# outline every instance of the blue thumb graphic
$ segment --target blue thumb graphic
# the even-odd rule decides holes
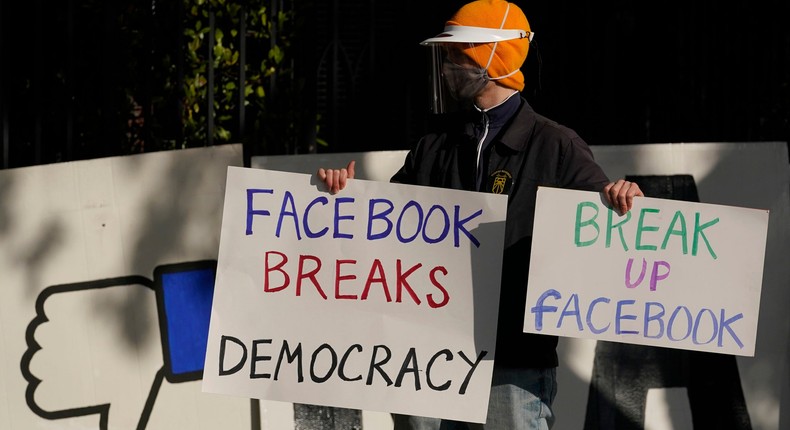
[[[182,382],[202,379],[207,344],[216,270],[216,260],[193,262],[158,266],[154,271],[154,281],[159,313],[165,376],[169,382]]]

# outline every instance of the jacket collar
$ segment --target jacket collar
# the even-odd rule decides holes
[[[525,151],[528,140],[523,137],[528,136],[533,133],[537,120],[537,114],[523,97],[519,97],[521,100],[521,104],[510,120],[510,126],[501,136],[499,140],[508,147],[516,151]]]
[[[524,98],[520,95],[514,95],[505,102],[485,112],[489,117],[489,121],[502,121],[504,126],[509,122],[509,127],[505,131],[496,141],[500,142],[515,151],[525,151],[527,139],[523,136],[532,134],[537,120],[537,114]],[[483,111],[474,108],[466,113],[464,132],[471,140],[475,135],[474,126],[482,120]]]

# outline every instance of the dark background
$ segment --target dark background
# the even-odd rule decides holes
[[[743,2],[726,7],[720,2],[693,0],[660,2],[631,2],[547,1],[517,2],[526,13],[536,36],[524,68],[527,86],[524,94],[537,111],[577,130],[591,145],[603,145],[704,141],[788,141],[790,109],[790,37],[785,20],[788,2],[771,1]],[[416,119],[407,124],[401,116],[410,109],[413,115],[422,114],[427,103],[424,74],[425,62],[418,42],[439,32],[445,19],[464,2],[446,2],[430,6],[414,1],[403,11],[403,3],[381,15],[381,20],[393,19],[379,26],[381,37],[373,81],[339,112],[341,132],[337,142],[351,150],[402,148],[405,141],[419,135],[421,123]],[[354,129],[367,135],[361,142],[354,134]]]
[[[790,33],[787,28],[788,1],[770,0],[728,4],[706,0],[651,2],[602,1],[515,1],[525,12],[536,35],[523,71],[528,84],[523,93],[537,111],[574,129],[591,145],[729,141],[790,141]],[[0,167],[5,168],[169,149],[159,141],[181,142],[179,132],[178,93],[162,91],[156,56],[169,55],[176,63],[183,45],[179,2],[71,0],[60,2],[0,0]],[[325,1],[272,0],[272,7],[292,10],[300,19],[300,30],[293,40],[294,74],[307,83],[298,93],[298,106],[316,120],[300,126],[307,131],[294,143],[260,146],[251,135],[240,132],[234,142],[244,142],[246,155],[405,149],[423,133],[427,118],[426,53],[418,42],[439,32],[447,18],[465,2],[404,0],[399,2],[368,0]],[[128,143],[129,108],[117,105],[119,87],[131,83],[148,99],[165,96],[173,105],[148,114],[145,147]],[[141,35],[142,45],[124,43],[130,34]],[[209,145],[208,139],[175,146],[179,147]]]

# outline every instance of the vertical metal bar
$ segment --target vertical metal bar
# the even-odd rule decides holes
[[[376,71],[375,60],[376,62],[376,53],[377,49],[376,44],[376,30],[377,24],[376,17],[377,19],[376,0],[369,0],[370,10],[370,18],[368,21],[369,25],[368,30],[368,47],[369,45],[368,75],[372,81]]]
[[[74,0],[67,0],[66,26],[67,50],[68,54],[66,60],[66,113],[66,147],[64,161],[69,161],[73,159],[74,119],[74,109],[75,101],[74,82],[75,78],[74,71]]]
[[[209,15],[208,51],[207,60],[207,142],[208,146],[213,146],[214,142],[214,82],[213,49],[215,42],[214,38],[215,34],[215,15],[213,10],[210,10]]]
[[[185,146],[184,125],[184,114],[185,108],[183,103],[185,98],[184,91],[184,63],[185,59],[184,52],[185,48],[184,41],[184,33],[185,9],[183,0],[178,0],[176,10],[177,24],[178,30],[176,36],[177,40],[176,47],[176,86],[179,90],[178,96],[182,98],[177,104],[176,113],[177,123],[176,148],[181,148]]]
[[[262,430],[262,426],[261,409],[261,404],[259,399],[250,399],[250,404],[251,414],[250,419],[251,423],[250,430]]]
[[[340,46],[341,42],[339,33],[340,21],[340,0],[333,0],[332,15],[332,38],[331,73],[331,101],[329,105],[331,121],[331,141],[338,144],[341,142],[338,129],[340,125],[339,117],[340,109],[339,110],[340,84],[339,80],[340,70]]]
[[[279,21],[277,17],[280,9],[278,0],[271,0],[270,5],[270,14],[269,19],[272,24],[270,27],[271,28],[271,32],[269,36],[270,45],[270,49],[274,47],[277,43],[278,33],[278,25],[277,25]],[[276,73],[270,76],[270,93],[276,93]]]
[[[41,55],[34,55],[33,68],[33,77],[32,82],[34,106],[33,139],[34,157],[33,162],[37,165],[42,163],[42,112],[43,108],[42,89],[43,82],[42,73],[43,64]],[[34,47],[33,52],[39,53],[43,51],[43,25],[42,0],[35,0],[34,5]]]
[[[152,126],[153,122],[153,92],[154,78],[156,70],[155,62],[157,57],[156,48],[156,38],[159,34],[155,34],[157,27],[157,7],[156,0],[150,0],[150,6],[145,14],[146,22],[145,26],[146,34],[144,37],[145,54],[143,59],[144,75],[142,92],[142,96],[139,102],[141,106],[141,114],[143,117],[143,121],[141,125],[141,131],[143,146],[141,150],[144,152],[149,148],[154,148]]]
[[[0,102],[4,106],[0,106],[0,110],[2,113],[2,124],[1,128],[2,132],[3,152],[3,169],[9,168],[9,131],[8,126],[9,124],[7,111],[5,107],[5,103],[2,99],[2,94],[0,94]]]
[[[101,122],[99,128],[101,132],[98,138],[94,137],[87,150],[81,150],[78,158],[88,157],[92,158],[112,156],[120,153],[119,137],[117,133],[119,122],[127,112],[117,105],[116,90],[121,84],[121,79],[117,69],[120,64],[118,48],[120,39],[117,22],[121,6],[118,2],[105,2],[101,5],[103,18],[102,39],[100,44],[102,60],[99,66],[101,71],[101,87],[102,93],[100,103],[100,110],[98,118]]]
[[[6,170],[9,166],[9,141],[7,105],[5,91],[5,69],[7,62],[4,61],[0,63],[0,139],[2,139],[2,168]],[[9,58],[10,56],[5,53],[4,36],[3,30],[6,28],[3,21],[3,3],[5,2],[0,1],[0,58]]]
[[[317,153],[317,83],[318,71],[316,49],[318,39],[323,43],[325,36],[317,37],[313,32],[306,36],[304,31],[293,32],[294,42],[293,46],[300,46],[302,49],[293,49],[294,67],[294,82],[300,82],[301,87],[296,92],[298,99],[297,104],[300,108],[297,118],[301,118],[296,129],[297,140],[296,145],[297,153]],[[299,16],[302,21],[300,28],[307,29],[315,29],[318,17],[316,7],[300,8],[294,5],[294,0],[290,0],[289,7]]]
[[[245,104],[246,63],[246,24],[247,14],[246,9],[243,5],[240,10],[239,29],[239,58],[238,62],[239,66],[239,80],[238,85],[239,93],[238,104],[239,108],[238,115],[238,131],[239,137],[244,145],[246,140],[245,137],[245,115],[246,111]]]
[[[282,132],[285,128],[282,123],[272,127],[273,132],[269,134],[271,142],[267,142],[267,150],[271,152],[271,148],[276,148],[277,153],[287,154],[291,153],[288,148]],[[276,46],[279,32],[278,23],[279,25],[278,15],[280,8],[279,0],[271,0],[269,10],[269,20],[272,25],[270,26],[269,43],[270,50]],[[279,73],[272,73],[269,78],[269,88],[266,95],[264,109],[270,110],[279,103],[279,93],[277,85],[277,78]],[[271,114],[267,116],[271,119]]]
[[[288,6],[301,23],[295,26],[297,30],[292,33],[293,41],[292,46],[299,46],[301,49],[292,49],[293,78],[294,92],[296,97],[295,106],[297,105],[295,146],[297,154],[308,154],[316,152],[316,121],[317,97],[316,82],[318,77],[316,51],[318,36],[314,30],[308,36],[301,29],[315,29],[318,13],[315,7],[297,7],[294,0],[288,0]]]

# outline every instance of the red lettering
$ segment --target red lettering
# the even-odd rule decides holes
[[[433,300],[433,294],[428,294],[427,299],[428,303],[431,308],[437,308],[445,306],[449,300],[449,295],[447,291],[436,278],[436,272],[440,271],[443,275],[447,276],[448,272],[446,268],[442,266],[438,266],[433,268],[430,272],[429,276],[432,284],[439,289],[442,294],[442,301],[437,303],[437,302]]]
[[[264,287],[264,292],[276,292],[282,290],[288,286],[290,280],[289,275],[281,268],[287,263],[288,259],[285,254],[275,251],[267,251],[265,255]],[[269,275],[273,270],[281,273],[284,279],[283,284],[277,287],[270,287],[269,281],[270,279]],[[270,255],[274,254],[282,257],[279,263],[273,266],[270,265]]]
[[[324,300],[328,299],[327,295],[325,294],[316,278],[316,274],[320,271],[322,265],[320,260],[318,257],[310,255],[300,255],[298,273],[296,285],[296,296],[301,296],[302,279],[309,279]],[[305,272],[305,261],[310,260],[315,263],[312,270]]]
[[[421,302],[415,293],[412,289],[407,279],[411,274],[422,266],[421,262],[415,265],[405,272],[402,272],[402,263],[399,258],[397,261],[397,281],[396,302],[400,303],[402,300],[402,292],[405,288],[409,294],[414,302],[419,305]]]
[[[346,280],[351,280],[356,279],[356,275],[341,275],[341,265],[346,264],[356,264],[356,260],[336,260],[335,281],[335,299],[357,299],[357,295],[342,295],[340,292],[340,285],[341,281]]]
[[[366,283],[361,296],[361,300],[367,300],[370,288],[374,282],[382,285],[387,302],[392,302],[388,287],[388,286],[381,261],[379,259],[375,259],[371,267],[371,269],[368,275]]]
[[[334,300],[368,300],[374,286],[381,289],[387,303],[393,302],[389,282],[394,274],[396,280],[395,303],[401,303],[410,297],[412,303],[420,306],[425,299],[430,308],[434,309],[446,306],[451,299],[445,284],[449,273],[445,266],[432,267],[425,277],[425,271],[421,272],[422,262],[406,267],[401,259],[395,260],[395,273],[379,259],[372,260],[364,284],[355,282],[358,278],[356,271],[357,260],[345,259],[336,259],[334,274]],[[333,282],[327,278],[329,274],[322,276],[323,262],[319,256],[306,254],[299,255],[298,264],[294,258],[290,260],[286,254],[274,250],[265,252],[264,263],[264,284],[263,289],[265,293],[275,293],[286,289],[290,286],[291,276],[295,281],[295,297],[302,297],[303,289],[310,289],[310,284],[324,300],[330,300],[322,283]],[[361,295],[352,294],[359,291],[359,286],[363,286]],[[374,298],[381,299],[379,293],[374,293]]]

